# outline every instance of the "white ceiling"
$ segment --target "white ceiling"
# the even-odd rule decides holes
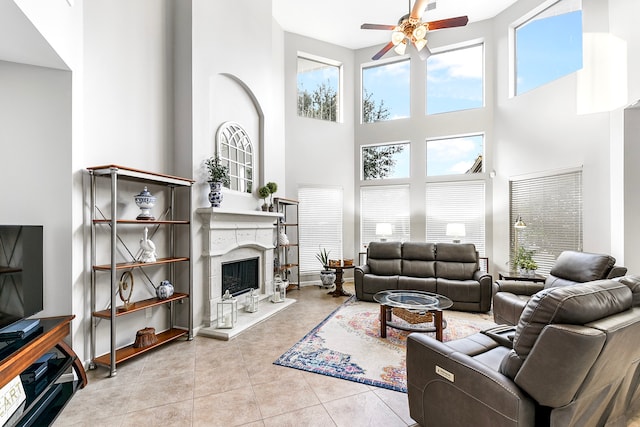
[[[409,12],[409,0],[272,0],[274,17],[285,31],[298,34],[353,49],[361,48],[386,43],[390,37],[389,31],[359,29],[362,23],[385,24],[396,24],[399,18]],[[436,8],[428,11],[423,16],[423,21],[431,21],[467,15],[471,23],[492,18],[518,0],[437,0]]]

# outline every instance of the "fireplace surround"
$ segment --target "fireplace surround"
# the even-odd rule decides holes
[[[206,302],[203,321],[204,327],[199,329],[198,334],[223,339],[229,339],[288,306],[295,301],[289,298],[284,303],[274,304],[269,301],[273,291],[273,271],[276,222],[282,215],[278,213],[257,211],[232,210],[221,208],[200,208],[195,211],[201,218],[202,226],[200,232],[202,236],[202,258],[204,269],[204,297]],[[237,325],[232,329],[217,328],[217,303],[221,300],[223,292],[223,264],[240,261],[249,259],[257,259],[258,293],[260,300],[260,308],[256,313],[245,312],[246,299],[244,294],[237,296],[239,312]]]

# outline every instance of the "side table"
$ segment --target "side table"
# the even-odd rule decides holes
[[[529,275],[521,274],[518,272],[511,272],[499,271],[499,280],[527,281],[534,282],[545,282],[546,278],[545,276],[539,274]]]
[[[343,265],[339,266],[333,266],[325,265],[324,268],[327,269],[335,270],[336,277],[334,282],[335,286],[335,290],[328,292],[328,294],[334,297],[347,296],[351,296],[351,294],[347,292],[343,289],[343,285],[344,281],[343,278],[343,274],[345,269],[352,269],[356,267],[354,265],[346,266]]]

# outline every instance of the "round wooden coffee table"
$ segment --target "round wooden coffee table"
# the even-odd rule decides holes
[[[396,329],[414,332],[435,332],[437,340],[442,341],[443,337],[443,330],[446,324],[443,319],[442,310],[452,307],[453,303],[448,297],[441,295],[424,291],[410,290],[388,290],[379,292],[374,295],[374,300],[380,304],[380,334],[382,338],[386,338],[386,328],[391,327]],[[432,324],[422,327],[411,324],[404,324],[397,322],[393,322],[391,317],[393,308],[398,308],[402,310],[406,310],[414,314],[421,315],[427,313],[433,314],[433,320]]]

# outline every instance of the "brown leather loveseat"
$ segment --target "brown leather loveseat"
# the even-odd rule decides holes
[[[491,306],[492,278],[488,273],[480,270],[478,254],[474,245],[469,244],[411,242],[370,242],[367,253],[367,264],[355,268],[354,277],[356,296],[359,300],[373,301],[373,297],[377,292],[385,290],[419,290],[436,293],[446,296],[453,301],[453,310],[488,312]]]
[[[474,334],[465,338],[443,343],[423,334],[410,334],[407,344],[407,375],[410,416],[422,426],[474,426],[478,427],[521,426],[581,426],[626,425],[626,421],[640,405],[638,389],[640,366],[640,308],[632,305],[638,299],[638,279],[602,280],[564,287],[549,288],[536,293],[528,302],[517,324],[512,341],[491,338],[492,332]]]

